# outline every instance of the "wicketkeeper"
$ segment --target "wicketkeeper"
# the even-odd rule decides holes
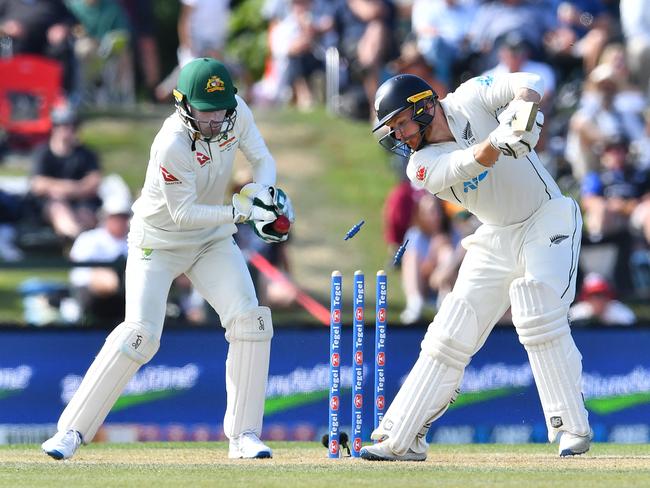
[[[219,315],[229,346],[226,368],[227,404],[223,429],[230,441],[229,458],[271,458],[271,449],[260,441],[273,326],[270,309],[259,306],[252,280],[241,252],[232,237],[237,223],[250,222],[262,239],[271,242],[286,241],[288,234],[274,231],[273,223],[281,214],[293,222],[292,204],[286,194],[276,187],[276,165],[256,126],[250,108],[237,94],[229,73],[220,61],[200,57],[182,68],[175,94],[176,110],[164,123],[152,144],[145,182],[140,197],[133,206],[126,274],[126,311],[124,321],[112,331],[59,420],[57,433],[42,445],[43,450],[55,459],[69,459],[81,444],[90,442],[129,380],[158,351],[165,315],[166,301],[172,281],[181,274],[186,274],[200,293]],[[237,149],[241,149],[253,168],[254,181],[232,197],[232,204],[223,204]]]
[[[442,416],[458,393],[465,367],[482,346],[493,327],[510,306],[518,338],[527,351],[545,417],[549,442],[558,439],[560,456],[582,454],[590,448],[591,432],[581,392],[581,356],[573,341],[567,318],[568,308],[574,298],[582,222],[578,206],[573,199],[564,197],[534,151],[545,117],[535,109],[544,91],[540,77],[529,73],[515,73],[497,77],[486,76],[470,79],[441,101],[425,81],[413,75],[399,75],[386,81],[376,92],[375,107],[379,121],[374,130],[387,126],[389,132],[379,141],[393,151],[411,154],[406,173],[413,184],[443,199],[458,204],[475,214],[483,225],[461,242],[467,251],[454,288],[443,301],[422,342],[419,357],[372,438],[381,442],[361,449],[361,457],[370,460],[425,460],[428,447],[425,437],[433,421]]]

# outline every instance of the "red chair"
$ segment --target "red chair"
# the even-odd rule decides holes
[[[50,112],[54,104],[63,97],[62,84],[63,69],[60,63],[45,57],[34,55],[18,55],[11,58],[0,59],[0,127],[7,133],[9,146],[18,149],[28,149],[47,139],[51,129]]]

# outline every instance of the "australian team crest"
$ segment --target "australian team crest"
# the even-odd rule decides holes
[[[218,91],[225,91],[225,85],[223,81],[217,76],[211,76],[208,80],[205,88],[206,92],[211,93]]]

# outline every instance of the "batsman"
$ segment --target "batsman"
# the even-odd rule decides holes
[[[406,174],[415,186],[463,207],[476,215],[483,225],[461,242],[467,251],[454,288],[443,301],[421,343],[420,355],[372,438],[381,442],[362,448],[361,457],[368,460],[425,460],[427,453],[426,434],[433,421],[442,416],[458,394],[464,371],[474,354],[482,347],[493,327],[510,306],[518,338],[526,349],[542,406],[550,443],[559,439],[559,456],[579,455],[589,450],[592,435],[581,392],[582,358],[572,338],[567,317],[569,306],[574,298],[582,222],[578,204],[564,196],[534,151],[545,117],[536,109],[544,89],[540,77],[527,73],[514,73],[501,76],[486,76],[469,79],[441,101],[426,81],[412,75],[398,75],[385,82],[376,92],[375,107],[379,121],[374,130],[388,127],[380,142],[390,150],[410,156]]]
[[[186,274],[196,289],[219,315],[229,345],[226,366],[227,405],[224,420],[224,431],[230,442],[228,456],[232,458],[269,458],[272,450],[260,440],[273,327],[270,309],[259,306],[253,283],[241,251],[232,239],[238,223],[249,222],[261,238],[269,242],[280,242],[287,239],[289,233],[275,231],[274,224],[279,217],[294,222],[291,200],[277,187],[275,162],[257,128],[250,109],[238,95],[228,71],[222,63],[212,58],[198,58],[183,67],[174,93],[176,109],[164,122],[152,145],[143,189],[133,208],[125,278],[126,294],[125,320],[111,332],[58,421],[58,432],[41,446],[46,453],[57,460],[71,458],[80,446],[91,441],[124,388],[140,367],[150,361],[159,348],[168,294],[172,281],[181,274]],[[232,196],[231,204],[223,204],[237,149],[241,149],[253,169],[254,181]]]

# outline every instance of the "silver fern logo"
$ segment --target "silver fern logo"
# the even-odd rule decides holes
[[[471,126],[469,122],[468,121],[462,133],[462,137],[469,143],[472,144],[476,143],[476,140],[473,134],[473,132]]]
[[[550,248],[552,244],[558,245],[569,237],[568,235],[556,234],[557,235],[553,235],[549,238],[550,242],[549,246]]]

